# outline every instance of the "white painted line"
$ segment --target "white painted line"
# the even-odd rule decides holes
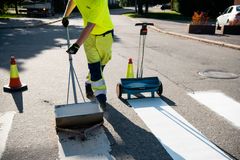
[[[163,146],[173,159],[178,160],[201,160],[206,159],[229,160],[230,158],[222,151],[212,143],[203,135],[180,115],[163,101],[159,98],[145,98],[141,99],[136,99],[128,100],[129,104],[133,107],[135,111],[140,117],[152,132],[156,136]]]
[[[213,111],[222,116],[228,120],[235,126],[240,127],[240,103],[237,102],[224,94],[220,92],[216,92],[212,91],[210,92],[195,92],[194,94],[190,93],[187,95],[189,95],[196,100],[202,104],[209,108]]]
[[[2,156],[5,149],[6,144],[9,132],[10,131],[13,119],[14,116],[16,112],[8,112],[4,113],[0,113],[0,160]]]
[[[110,143],[102,127],[97,129],[93,130],[94,131],[90,133],[92,134],[87,135],[87,140],[83,141],[82,142],[80,138],[78,135],[74,134],[60,132],[58,133],[59,139],[58,145],[59,151],[59,159],[62,160],[90,160],[88,159],[95,160],[114,160],[115,158],[108,153],[111,151]]]

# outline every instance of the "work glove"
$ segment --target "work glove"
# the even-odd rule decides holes
[[[77,43],[74,43],[66,52],[70,54],[76,54],[78,50],[80,47]]]
[[[68,27],[69,23],[68,17],[63,17],[62,22],[62,23],[64,27]]]

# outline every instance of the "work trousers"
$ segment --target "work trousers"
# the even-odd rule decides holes
[[[99,36],[89,34],[89,36],[84,43],[84,48],[88,62],[89,73],[87,83],[90,83],[95,96],[98,98],[99,97],[104,97],[99,101],[106,101],[106,91],[107,89],[103,75],[103,70],[104,66],[108,63],[112,56],[112,48],[113,38],[111,33],[104,35],[97,35]]]

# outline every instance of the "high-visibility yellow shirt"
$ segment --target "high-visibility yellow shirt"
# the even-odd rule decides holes
[[[112,23],[108,7],[108,0],[74,0],[74,1],[78,8],[82,16],[84,23],[84,27],[86,26],[88,22],[95,24],[95,26],[92,31],[91,34],[97,35],[105,33],[105,32],[113,29],[114,27],[113,23]]]

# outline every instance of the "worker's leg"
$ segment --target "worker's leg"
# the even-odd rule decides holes
[[[111,33],[109,34],[108,34],[104,36],[97,36],[96,39],[96,47],[98,51],[101,61],[100,62],[102,70],[103,72],[104,67],[110,60],[112,56],[112,48],[113,38]],[[101,101],[104,105],[104,101],[106,101],[106,93],[102,94],[99,94],[97,97],[98,100]],[[106,92],[106,87],[105,90]]]
[[[85,85],[86,95],[88,99],[93,100],[95,99],[94,93],[92,89],[91,80],[90,75],[91,77],[90,73],[90,71],[87,76],[87,82],[86,80]],[[103,72],[105,65],[100,67],[102,68],[102,71]]]
[[[101,61],[101,66],[105,66],[109,61],[110,59],[111,61],[112,53],[112,48],[113,38],[111,33],[108,34],[104,36],[100,36],[96,37],[96,47],[99,53]]]
[[[98,101],[102,107],[103,108],[107,107],[106,106],[106,88],[105,81],[102,75],[102,71],[100,62],[98,62],[89,64],[88,65],[90,71],[91,79],[91,87]]]
[[[88,65],[90,73],[90,77],[89,78],[91,83],[87,84],[88,87],[85,87],[89,89],[89,85],[91,85],[92,91],[93,89],[94,94],[101,105],[105,107],[106,105],[106,87],[104,79],[102,75],[102,69],[108,61],[105,60],[106,63],[102,63],[102,59],[105,59],[104,53],[100,53],[99,49],[97,47],[97,37],[90,35],[84,44],[84,47],[88,61],[89,64]]]

